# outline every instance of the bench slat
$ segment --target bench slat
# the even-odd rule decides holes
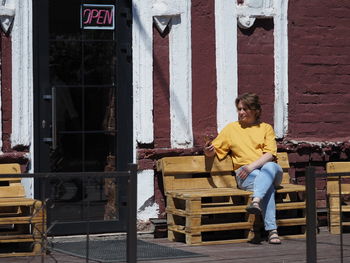
[[[345,173],[350,172],[350,162],[328,162],[326,166],[326,169],[328,174],[337,173]]]
[[[175,215],[183,216],[200,215],[218,214],[235,213],[246,213],[246,205],[240,205],[240,206],[220,207],[216,207],[202,208],[201,210],[192,212],[190,213],[183,210],[182,209],[168,208],[166,210],[167,213],[171,213]]]
[[[166,194],[177,198],[186,198],[207,197],[211,197],[230,196],[238,196],[243,195],[247,196],[251,195],[251,192],[233,188],[221,188],[207,189],[195,188],[194,187],[195,191],[191,190],[179,190],[167,191]]]
[[[175,158],[171,157],[165,157],[157,162],[157,167],[158,171],[162,171],[165,176],[169,175],[178,174],[184,174],[188,173],[189,174],[199,173],[222,172],[229,172],[233,170],[233,166],[232,162],[230,158],[226,158],[221,161],[219,161],[217,157],[213,158],[208,158],[203,155],[201,156],[179,156]]]

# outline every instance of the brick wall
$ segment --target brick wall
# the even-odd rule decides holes
[[[315,0],[311,1],[289,1],[288,25],[289,51],[289,128],[288,137],[298,140],[321,141],[349,141],[350,135],[348,129],[350,121],[350,95],[349,91],[350,77],[350,30],[349,26],[350,18],[348,14],[350,7],[350,1],[342,1]]]
[[[309,165],[315,166],[318,173],[324,174],[327,161],[350,161],[350,135],[348,128],[350,121],[350,95],[349,91],[350,77],[350,33],[348,12],[350,8],[350,1],[328,1],[324,0],[298,1],[289,1],[288,17],[289,65],[289,128],[287,136],[278,142],[279,151],[288,151],[291,164],[290,172],[294,182],[301,184],[305,184],[305,168]],[[138,154],[140,169],[154,169],[156,160],[165,156],[202,154],[203,134],[208,133],[216,134],[216,104],[215,49],[214,6],[211,0],[192,0],[192,49],[193,107],[193,119],[194,147],[190,149],[171,149],[169,139],[162,136],[169,136],[170,124],[165,120],[169,117],[167,85],[169,81],[167,61],[167,37],[154,36],[155,57],[163,63],[154,65],[157,70],[155,86],[159,93],[155,99],[155,145],[139,145]],[[263,105],[263,120],[273,124],[274,81],[273,36],[274,27],[272,19],[258,19],[251,29],[238,29],[238,75],[239,93],[250,91],[260,94]],[[317,189],[317,207],[326,208],[326,178],[319,178],[316,183]],[[156,199],[164,213],[164,203],[161,176],[157,173],[155,182],[156,186]]]
[[[274,103],[274,39],[273,34],[274,28],[273,19],[257,19],[252,27],[248,29],[238,29],[237,43],[238,51],[238,93],[241,94],[245,92],[253,92],[259,95],[262,105],[262,120],[273,125]]]

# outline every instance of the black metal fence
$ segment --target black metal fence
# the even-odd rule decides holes
[[[48,209],[52,201],[50,198],[46,198],[47,186],[47,181],[56,177],[63,178],[83,178],[89,180],[89,178],[100,178],[98,179],[113,178],[117,179],[124,178],[127,182],[127,198],[126,202],[123,202],[127,209],[126,220],[114,223],[126,224],[119,228],[125,229],[126,235],[126,260],[130,263],[135,263],[137,260],[137,228],[136,224],[137,216],[137,165],[131,163],[127,171],[107,172],[94,172],[72,173],[34,173],[30,174],[26,173],[22,174],[0,174],[0,178],[33,178],[40,181],[41,194],[42,198],[34,198],[41,201],[43,209]],[[52,229],[57,223],[57,220],[44,227],[43,225],[42,229],[37,229],[41,235],[41,262],[45,262],[46,255],[49,255],[53,260],[57,262],[52,253],[49,253],[50,248],[48,245],[48,238]],[[83,233],[86,237],[86,262],[89,262],[89,245],[90,235],[89,220],[86,221],[87,225],[85,233]],[[44,212],[42,214],[42,222],[46,221]],[[91,204],[87,201],[87,212],[91,208],[88,206]]]
[[[306,199],[307,197],[306,208],[307,219],[306,228],[306,239],[307,245],[306,249],[307,263],[313,263],[317,262],[317,223],[316,200],[316,178],[322,177],[333,176],[331,177],[338,176],[339,195],[340,205],[339,215],[340,223],[340,236],[339,234],[340,243],[339,247],[340,253],[340,262],[343,263],[344,258],[343,243],[343,225],[341,197],[341,181],[342,177],[349,177],[350,173],[332,173],[331,175],[325,174],[315,174],[315,167],[307,167],[306,172]]]
[[[127,262],[132,263],[137,262],[137,227],[136,223],[137,213],[137,166],[134,164],[130,164],[128,171],[106,172],[66,173],[60,173],[6,174],[0,174],[0,178],[33,178],[36,180],[40,180],[44,192],[46,191],[45,182],[46,181],[55,177],[81,177],[88,178],[92,177],[107,178],[127,178],[127,200],[126,204],[127,208],[127,218],[125,227],[127,236],[126,245],[126,258]],[[306,253],[308,263],[312,263],[317,262],[317,224],[316,201],[316,191],[315,182],[317,177],[325,177],[325,174],[316,174],[314,167],[307,167],[306,172],[306,196],[307,200],[306,207],[307,218],[306,229]],[[41,262],[45,262],[46,253],[49,248],[47,239],[52,225],[48,225],[47,228],[42,230],[41,237],[41,245],[42,249],[41,254]],[[341,262],[343,262],[343,243],[342,220],[341,214],[340,215],[340,247],[339,245]],[[85,236],[86,234],[86,262],[89,262],[89,240],[90,232],[87,226]],[[341,176],[350,176],[350,173],[343,173],[339,174],[332,174],[332,176],[336,175],[339,176],[339,194],[341,194]],[[40,198],[44,208],[51,201],[46,198]],[[340,214],[342,211],[340,206]],[[53,225],[57,223],[53,221]],[[45,193],[41,194],[44,197]]]

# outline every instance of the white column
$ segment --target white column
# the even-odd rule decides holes
[[[191,49],[191,0],[181,1],[181,16],[174,16],[172,19],[172,26],[170,34],[169,49],[170,63],[169,67],[170,73],[170,109],[171,131],[171,148],[188,148],[193,146],[192,119],[192,67],[191,58],[192,54]]]
[[[217,128],[219,133],[229,122],[237,120],[237,114],[236,114],[234,101],[238,93],[238,80],[237,57],[237,28],[236,5],[236,1],[228,0],[215,0],[215,21],[216,43],[216,57],[217,91]]]
[[[274,40],[275,72],[275,92],[274,123],[274,127],[276,134],[277,138],[282,138],[288,131],[288,22],[287,18],[288,8],[288,0],[274,0],[275,11],[276,13],[274,17]]]
[[[137,143],[153,143],[153,29],[152,6],[152,0],[133,0],[133,63],[133,111],[134,133],[134,149],[136,152]],[[136,154],[134,151],[134,161],[136,161]]]
[[[15,6],[16,14],[11,35],[12,37],[12,123],[11,146],[21,145],[28,146],[33,142],[33,72],[32,21],[32,0],[14,0],[8,2]]]
[[[15,9],[16,13],[11,34],[12,46],[12,123],[11,146],[13,147],[17,145],[30,146],[30,152],[28,157],[31,161],[30,172],[32,172],[34,168],[33,160],[34,152],[33,143],[34,139],[33,126],[33,57],[32,34],[33,34],[32,13],[32,0],[7,0],[7,5]],[[26,178],[22,180],[26,193],[27,197],[33,197],[33,179]]]
[[[255,18],[266,18],[273,17],[274,21],[274,62],[275,67],[274,72],[275,91],[274,114],[274,126],[277,137],[281,138],[286,135],[288,128],[288,27],[287,29],[288,19],[288,0],[273,0],[247,1],[238,6],[236,1],[226,0],[215,0],[216,50],[217,82],[217,96],[218,106],[217,110],[218,130],[219,132],[228,122],[236,120],[234,101],[238,94],[237,55],[237,18],[239,18],[243,27],[248,28],[254,25]]]

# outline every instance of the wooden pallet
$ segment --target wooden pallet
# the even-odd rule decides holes
[[[350,195],[350,183],[341,183],[341,195],[339,195],[339,177],[336,175],[333,176],[328,176],[327,181],[328,210],[328,214],[329,230],[332,234],[340,234],[341,231],[340,226],[340,220],[342,217],[342,224],[345,228],[350,226],[350,204],[346,203],[343,199],[345,195]],[[331,175],[337,173],[350,173],[350,162],[329,162],[326,166],[327,173]],[[350,178],[350,176],[343,176],[340,178]],[[340,204],[341,206],[341,212],[340,209]]]
[[[222,235],[221,239],[225,236],[225,243],[248,242],[251,238],[251,231],[255,219],[255,215],[248,215],[245,209],[249,201],[251,193],[237,189],[229,188],[217,188],[215,189],[196,189],[195,193],[190,193],[186,191],[180,192],[168,192],[167,197],[167,206],[168,238],[174,241],[185,238],[187,244],[195,245],[198,244],[219,244],[224,243],[220,240],[213,240],[214,236]]]
[[[278,153],[278,164],[282,167],[283,171],[283,176],[281,186],[280,188],[276,190],[275,196],[276,202],[276,221],[278,228],[280,239],[302,238],[306,236],[306,208],[305,193],[306,189],[304,185],[300,185],[292,184],[290,178],[288,171],[290,167],[287,153]]]
[[[181,157],[166,157],[157,162],[157,171],[162,171],[165,193],[167,200],[167,207],[168,239],[174,241],[184,241],[188,244],[193,245],[235,243],[259,240],[260,236],[259,230],[262,226],[260,218],[248,214],[245,209],[250,201],[251,192],[241,190],[237,188],[235,179],[232,175],[233,167],[231,159],[227,158],[221,161],[216,158],[207,158],[203,156],[185,156]],[[287,154],[280,153],[279,162],[285,169],[282,187],[278,191],[277,215],[282,214],[281,218],[276,217],[278,225],[282,228],[295,228],[281,237],[283,238],[300,237],[304,236],[306,223],[305,212],[305,202],[298,195],[305,192],[305,187],[290,184],[287,170],[289,166]],[[296,231],[297,226],[300,230]]]
[[[41,201],[25,197],[25,191],[20,178],[0,178],[0,257],[27,256],[37,255],[42,253],[42,238],[46,230],[46,213]],[[0,173],[11,174],[20,173],[20,166],[17,164],[0,164]]]

